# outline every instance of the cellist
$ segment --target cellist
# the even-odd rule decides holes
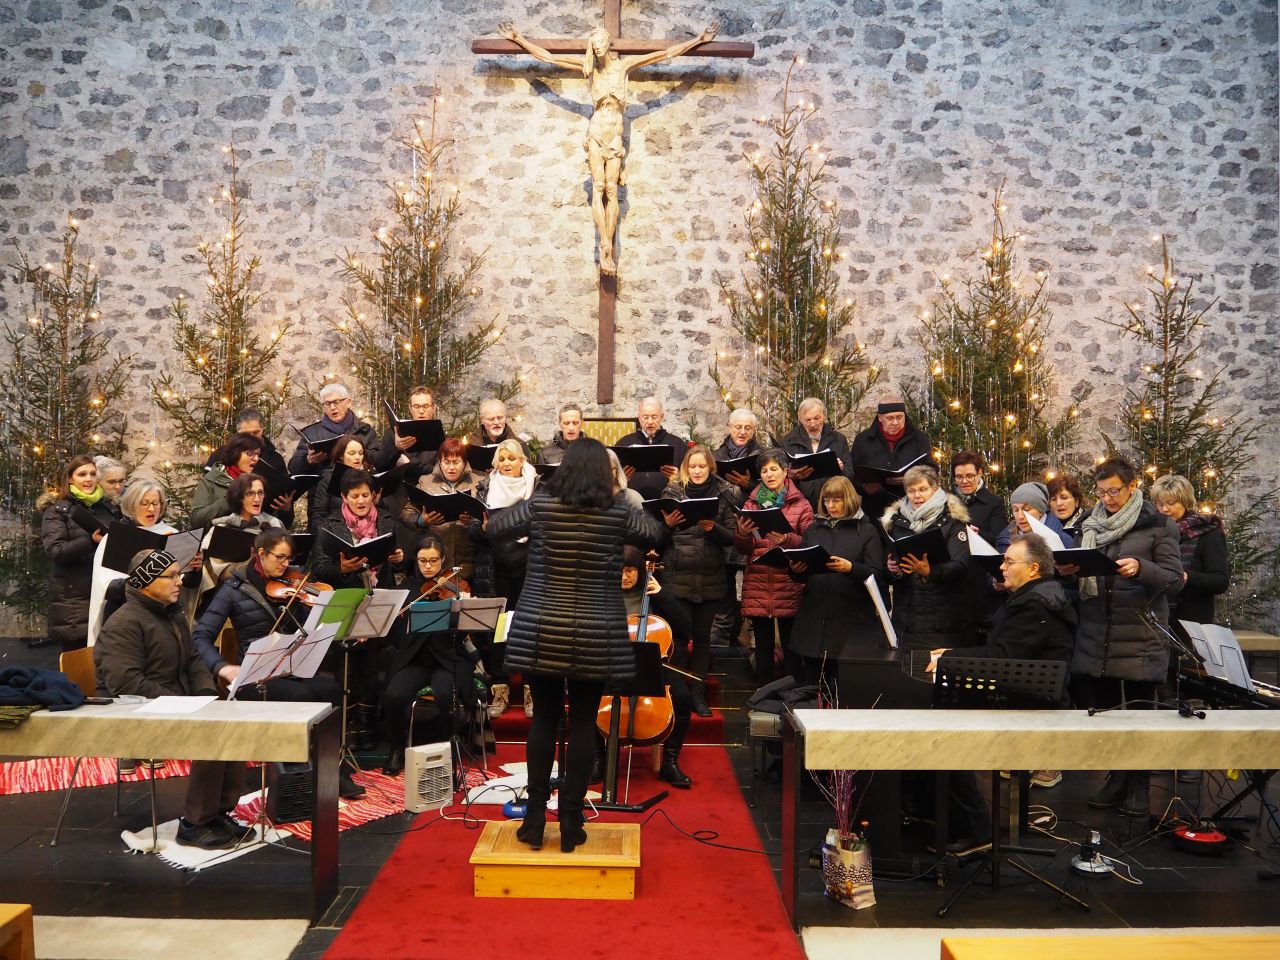
[[[678,767],[678,759],[690,721],[693,701],[688,683],[682,674],[667,670],[664,677],[672,703],[674,718],[674,725],[662,748],[662,759],[658,777],[676,787],[686,789],[692,787],[692,780]],[[680,642],[687,643],[692,629],[692,621],[680,603],[669,591],[662,588],[658,580],[651,576],[648,581],[650,612],[666,621],[671,628],[678,649]],[[623,549],[622,586],[624,602],[629,616],[638,615],[644,598],[641,585],[641,573],[644,561],[640,549],[629,545]]]

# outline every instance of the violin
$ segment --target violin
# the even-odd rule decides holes
[[[675,720],[669,686],[665,686],[665,696],[602,697],[597,715],[597,727],[603,737],[609,739],[615,699],[618,705],[619,744],[645,746],[663,742],[673,732]],[[661,658],[666,663],[674,649],[674,636],[670,625],[660,617],[649,613],[650,595],[647,590],[648,580],[654,565],[646,564],[643,599],[640,614],[628,616],[628,628],[631,642],[652,642],[658,644]]]
[[[461,568],[454,568],[449,573],[424,580],[421,585],[419,599],[430,600],[452,599],[464,592],[471,592],[468,583],[460,578],[455,580]]]
[[[266,584],[267,597],[278,602],[290,602],[295,600],[311,606],[321,593],[335,590],[331,585],[308,579],[308,575],[298,568],[289,568],[282,577],[269,579]]]

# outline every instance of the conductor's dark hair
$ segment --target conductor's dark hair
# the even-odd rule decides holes
[[[1131,483],[1139,476],[1135,467],[1128,459],[1121,456],[1111,456],[1096,465],[1093,471],[1093,479],[1095,484],[1100,483],[1112,477],[1119,479],[1125,486]]]
[[[569,445],[560,464],[550,482],[551,494],[566,505],[602,509],[609,507],[614,499],[614,480],[612,466],[605,446],[598,440],[585,436]]]
[[[342,476],[340,482],[340,493],[344,497],[353,490],[361,486],[368,486],[371,492],[375,489],[372,475],[367,471],[360,469],[348,469]]]
[[[254,482],[262,483],[265,493],[266,485],[264,478],[257,473],[250,472],[242,474],[233,480],[227,489],[225,497],[230,509],[235,513],[240,513],[243,508],[243,501],[250,491]]]
[[[1054,563],[1052,551],[1044,540],[1038,535],[1032,532],[1024,533],[1019,531],[1013,534],[1009,545],[1022,544],[1026,552],[1027,561],[1037,564],[1040,578],[1052,577],[1054,573]]]
[[[263,446],[262,441],[255,435],[243,432],[239,432],[232,436],[223,449],[221,461],[225,467],[237,466],[240,458],[245,452],[260,452]]]

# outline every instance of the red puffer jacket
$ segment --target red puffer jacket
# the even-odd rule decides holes
[[[793,617],[797,614],[804,586],[803,582],[793,579],[787,570],[756,564],[754,560],[775,545],[768,539],[753,532],[750,537],[735,536],[735,546],[742,555],[749,558],[743,581],[742,616],[747,617]],[[782,545],[785,549],[801,547],[804,532],[813,523],[813,511],[807,499],[790,479],[787,479],[782,511],[794,529]],[[757,488],[752,488],[743,509],[748,510],[760,509],[755,497]]]

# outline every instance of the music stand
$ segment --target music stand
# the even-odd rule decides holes
[[[455,601],[451,599],[437,600],[416,600],[408,606],[408,633],[421,634],[455,633],[452,613]],[[419,696],[411,700],[405,746],[406,751],[413,746],[413,734],[416,718],[416,708],[421,701]],[[462,747],[456,726],[456,717],[449,717],[448,724],[453,757],[458,758],[462,757]],[[455,702],[460,704],[463,691],[457,667],[456,650],[449,665],[455,688]],[[453,771],[455,791],[461,786],[461,772],[455,762]]]
[[[937,661],[932,706],[945,709],[997,709],[1011,707],[1031,708],[1055,706],[1064,701],[1068,666],[1065,661],[982,658],[947,655]],[[1019,793],[1027,790],[1024,780],[1010,778],[1010,821],[1011,843],[1002,845],[1000,841],[1000,780],[998,771],[992,771],[992,835],[990,848],[980,855],[981,862],[936,913],[942,919],[984,871],[990,874],[992,891],[999,892],[1001,863],[1007,863],[1035,881],[1086,910],[1090,910],[1089,904],[1024,865],[1002,856],[1004,852],[1049,856],[1055,856],[1054,850],[1018,845],[1021,817]]]
[[[618,759],[621,728],[621,705],[623,697],[631,698],[633,710],[636,698],[644,696],[665,698],[667,694],[659,644],[650,642],[636,642],[631,645],[636,664],[634,678],[625,690],[621,689],[611,692],[612,703],[608,736],[606,740],[606,761],[601,800],[593,805],[599,810],[632,813],[643,813],[669,795],[669,791],[663,790],[639,803],[619,802],[617,798]]]

